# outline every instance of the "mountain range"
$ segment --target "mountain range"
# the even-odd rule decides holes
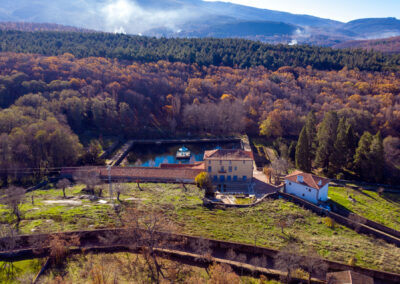
[[[59,0],[19,0],[17,1],[6,1],[0,8],[0,21],[12,22],[47,23],[79,27],[90,30],[146,35],[150,36],[181,37],[238,37],[258,40],[271,43],[287,43],[292,44],[301,43],[328,46],[334,46],[348,41],[373,39],[400,36],[400,21],[395,18],[382,18],[360,19],[346,23],[307,15],[300,15],[221,2],[208,2],[200,0]]]

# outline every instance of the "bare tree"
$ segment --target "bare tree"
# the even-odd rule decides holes
[[[325,275],[328,269],[328,266],[324,260],[320,259],[320,257],[317,252],[313,250],[309,250],[307,253],[307,257],[304,258],[301,264],[301,268],[308,273],[308,283],[310,284],[312,275],[315,274],[321,277],[321,278],[325,278]]]
[[[114,187],[114,191],[115,191],[117,195],[117,199],[120,203],[121,202],[120,197],[121,194],[125,194],[130,191],[129,190],[129,189],[127,185],[122,183],[116,183],[112,186]]]
[[[292,253],[298,251],[297,247],[293,245],[288,245],[275,256],[275,266],[276,268],[287,272],[286,281],[286,283],[290,283],[292,272],[299,268],[302,260],[302,256]]]
[[[357,232],[359,232],[361,228],[366,222],[367,220],[363,217],[353,213],[350,213],[350,215],[348,217],[350,220],[354,222],[355,226],[354,230]]]
[[[94,189],[96,188],[94,187],[100,183],[100,179],[99,174],[97,171],[88,169],[84,169],[77,171],[74,175],[74,180],[85,185],[86,185],[86,190],[94,195],[95,193]],[[101,195],[102,191],[101,190],[99,195],[101,198]]]
[[[147,273],[152,283],[160,283],[164,279],[169,280],[167,271],[171,268],[168,264],[159,259],[160,249],[165,248],[175,248],[182,243],[173,241],[168,234],[168,233],[176,231],[174,224],[169,221],[161,211],[151,207],[144,207],[142,208],[127,208],[124,217],[125,226],[130,229],[127,238],[130,238],[133,248],[139,249],[143,258]]]
[[[57,188],[61,188],[63,192],[63,198],[67,198],[66,197],[65,189],[71,185],[71,182],[67,179],[64,178],[64,179],[59,180],[56,185]]]
[[[199,239],[195,239],[194,242],[191,243],[191,247],[194,252],[199,255],[200,255],[200,259],[205,260],[211,260],[211,257],[212,251],[210,247],[210,241],[202,238],[197,238]]]
[[[20,207],[24,200],[25,196],[25,189],[18,187],[13,186],[6,189],[5,194],[1,200],[0,198],[0,202],[6,206],[16,218],[16,224],[17,232],[22,218],[22,213]]]
[[[289,167],[289,163],[286,159],[282,158],[279,158],[271,162],[272,175],[274,176],[275,184],[279,183],[280,179],[281,176],[287,174],[288,169]]]
[[[9,225],[7,224],[3,224],[5,225],[0,225],[0,251],[11,251],[15,249],[16,247],[16,241],[17,231]],[[0,274],[5,275],[8,280],[12,280],[13,279],[15,275],[16,269],[12,261],[3,261],[0,265]]]

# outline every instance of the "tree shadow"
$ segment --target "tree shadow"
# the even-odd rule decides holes
[[[337,213],[346,217],[349,217],[350,214],[354,212],[352,211],[346,207],[340,204],[335,201],[331,200],[328,201],[330,207],[333,212]]]
[[[390,203],[400,206],[400,191],[399,194],[395,193],[390,193],[384,192],[381,196],[384,200]]]
[[[353,190],[363,195],[376,201],[377,199],[372,196],[369,194],[363,191],[365,190],[358,188],[352,188]]]

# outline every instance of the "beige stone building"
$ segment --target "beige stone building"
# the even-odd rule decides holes
[[[218,190],[222,192],[229,190],[231,188],[236,188],[234,184],[249,184],[252,182],[253,174],[253,166],[254,162],[252,152],[237,149],[233,150],[218,149],[216,150],[206,151],[204,155],[205,168],[212,180],[214,185],[216,185]],[[246,191],[249,186],[246,186]]]

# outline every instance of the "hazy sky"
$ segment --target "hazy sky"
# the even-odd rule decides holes
[[[294,13],[297,14],[305,14],[347,22],[348,21],[361,18],[376,17],[393,17],[400,18],[400,0],[219,0],[219,1],[235,3],[250,6]],[[217,1],[215,0],[205,0],[208,1]]]

